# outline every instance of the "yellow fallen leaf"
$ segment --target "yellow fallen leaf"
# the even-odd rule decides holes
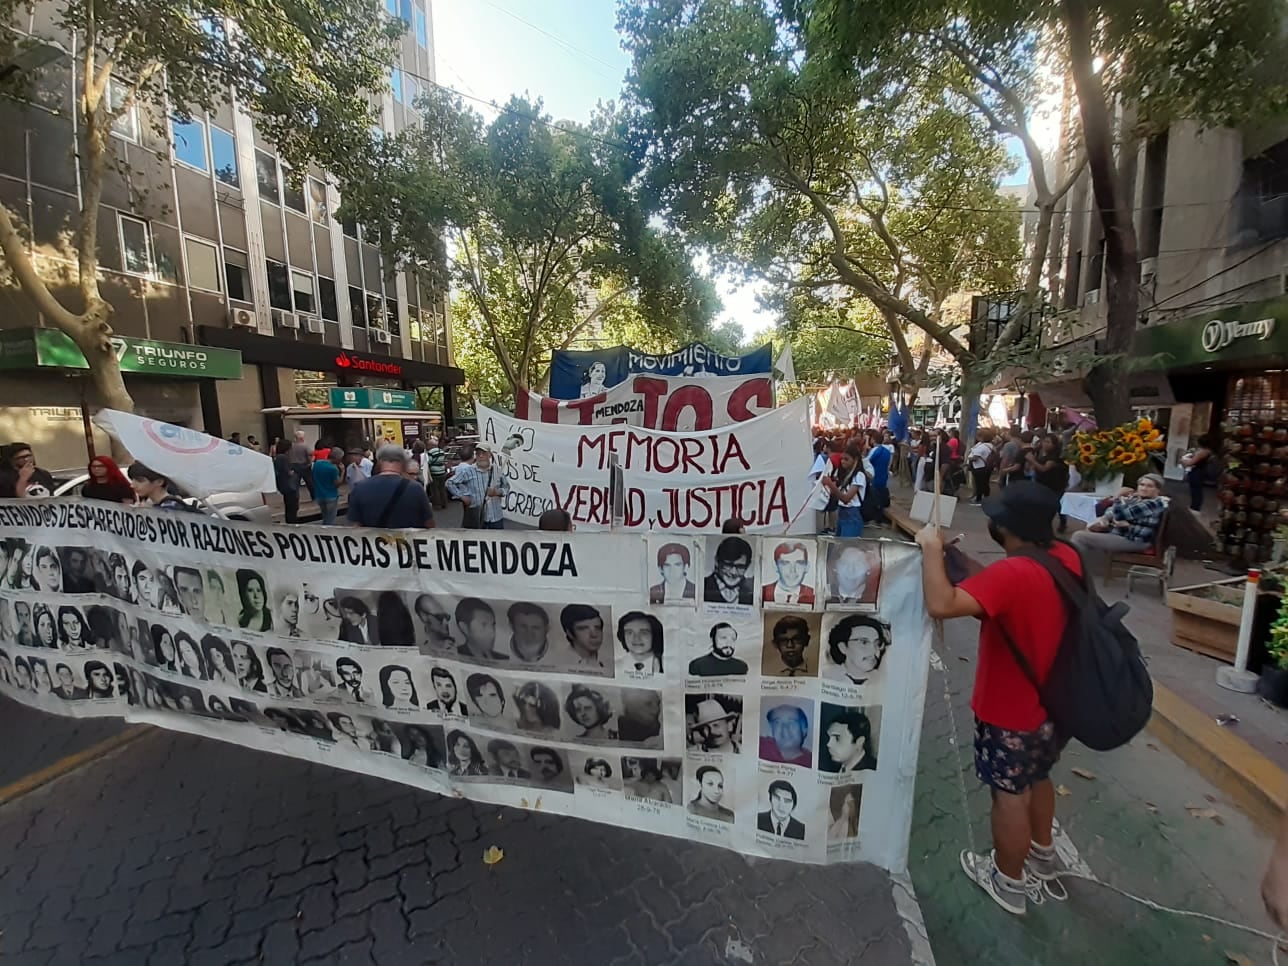
[[[489,866],[493,866],[503,860],[504,856],[504,851],[495,846],[490,846],[483,854],[483,863]]]
[[[1072,773],[1086,780],[1095,780],[1096,776],[1094,773],[1087,769],[1079,767],[1075,767],[1071,769]]]
[[[1061,784],[1056,786],[1056,794],[1061,797],[1066,797],[1072,794],[1071,790],[1067,787]]]
[[[1192,817],[1211,820],[1220,825],[1224,824],[1223,820],[1219,813],[1215,809],[1207,808],[1191,805],[1187,805],[1186,809]]]
[[[1248,957],[1242,954],[1226,950],[1224,953],[1227,963],[1236,966],[1254,966],[1253,961]]]

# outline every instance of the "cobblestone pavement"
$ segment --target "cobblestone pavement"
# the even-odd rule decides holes
[[[1226,950],[1247,956],[1250,963],[1269,963],[1271,944],[1220,925],[1156,912],[1091,883],[1072,881],[1067,903],[1047,902],[1021,919],[1004,913],[964,877],[957,856],[969,844],[959,774],[964,778],[971,824],[978,849],[989,848],[988,794],[973,776],[973,720],[968,706],[976,652],[977,624],[963,620],[947,623],[941,653],[944,671],[931,669],[910,849],[910,869],[936,959],[941,964],[986,964],[1004,966],[1055,963],[1136,966],[1148,963],[1226,966]],[[1103,755],[1072,744],[1052,777],[1068,792],[1057,797],[1057,816],[1092,873],[1101,880],[1164,905],[1194,910],[1273,933],[1257,892],[1271,842],[1206,781],[1146,734],[1122,749]],[[946,675],[962,749],[956,748],[943,685]],[[1088,779],[1073,773],[1074,767],[1087,771]]]
[[[579,964],[836,963],[907,964],[911,946],[895,906],[890,877],[872,867],[819,868],[745,859],[735,853],[592,823],[475,804],[208,740],[159,732],[0,809],[0,959],[7,964],[224,964],[239,963]],[[505,851],[503,862],[488,868],[481,856],[493,844]]]
[[[79,752],[124,730],[126,726],[120,718],[54,719],[40,711],[29,708],[11,700],[0,698],[0,733],[5,739],[4,751],[0,756],[0,786],[4,786],[46,767],[69,755]]]

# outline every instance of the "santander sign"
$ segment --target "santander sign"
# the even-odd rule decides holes
[[[382,375],[401,376],[403,371],[402,365],[395,361],[387,361],[368,358],[349,352],[341,351],[335,356],[334,365],[339,369],[373,373]]]

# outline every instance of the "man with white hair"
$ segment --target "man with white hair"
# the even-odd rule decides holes
[[[380,446],[376,454],[375,474],[353,486],[349,499],[347,514],[351,525],[403,529],[435,527],[434,515],[425,489],[405,476],[406,459],[402,448],[394,443]]]
[[[310,498],[314,497],[312,474],[311,470],[312,452],[306,442],[306,433],[302,430],[297,430],[294,434],[294,441],[289,449],[288,460],[290,467],[305,484],[310,494]]]
[[[494,464],[492,451],[487,445],[479,444],[476,448],[476,459],[474,465],[460,464],[447,484],[447,489],[460,500],[465,508],[463,527],[479,529],[504,529],[502,498],[510,491],[510,485],[503,470]]]

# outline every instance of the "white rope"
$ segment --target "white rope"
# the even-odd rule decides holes
[[[1271,958],[1273,966],[1279,966],[1279,946],[1285,939],[1284,933],[1276,935],[1253,927],[1197,911],[1169,907],[1150,899],[1136,895],[1088,874],[1072,871],[1060,872],[1058,879],[1073,878],[1097,884],[1123,897],[1157,911],[1190,918],[1198,919],[1225,926],[1271,942]],[[943,622],[936,619],[934,623],[936,648],[932,651],[931,664],[942,673],[945,703],[949,714],[952,742],[955,747],[956,766],[964,823],[966,827],[968,845],[973,855],[978,853],[970,815],[968,798],[961,760],[961,745],[949,683],[947,665],[942,661]],[[1061,894],[1052,893],[1049,882],[1042,884],[1035,897],[1033,888],[1026,889],[1029,898],[1039,905],[1043,902],[1042,892],[1056,901],[1063,901],[1069,897],[1066,891]]]

